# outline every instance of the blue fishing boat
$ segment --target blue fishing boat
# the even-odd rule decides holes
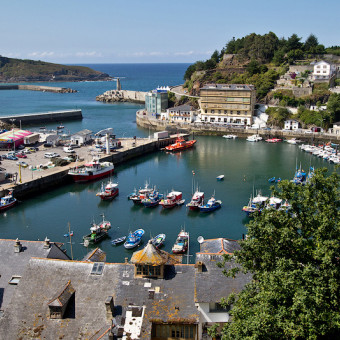
[[[306,183],[310,183],[311,180],[314,175],[314,167],[310,167],[308,174],[306,178]]]
[[[222,202],[220,200],[216,200],[213,195],[204,206],[202,204],[199,208],[201,212],[211,212],[216,210],[222,207]]]
[[[269,179],[268,180],[269,183],[274,183],[276,179],[277,178],[273,177]]]
[[[303,169],[302,171],[301,164],[299,169],[297,168],[295,173],[294,176],[293,180],[290,182],[293,182],[295,184],[300,184],[304,185],[306,181],[307,175],[305,171]]]
[[[281,178],[280,177],[276,179],[275,182],[276,183],[277,183],[281,182]]]
[[[132,233],[131,231],[127,238],[126,243],[125,241],[124,246],[126,249],[130,249],[134,248],[140,244],[143,234],[144,236],[144,231],[143,229],[139,229],[135,231]]]
[[[268,197],[264,196],[263,197],[259,191],[259,193],[253,199],[251,195],[250,198],[248,205],[243,207],[242,210],[248,215],[246,216],[252,217],[252,215],[256,212],[262,213],[261,212],[265,206],[268,199]]]
[[[65,234],[64,233],[64,237],[74,236],[72,235],[74,235],[73,231],[71,231],[69,232]]]
[[[153,207],[158,205],[163,198],[163,194],[159,194],[159,192],[158,191],[154,191],[145,198],[141,200],[141,203],[146,207]]]

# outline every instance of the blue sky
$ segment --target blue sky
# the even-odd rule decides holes
[[[314,33],[325,46],[340,45],[339,36],[340,31],[339,24],[340,1],[336,0],[317,1],[313,0],[286,0],[282,1],[268,0],[245,0],[236,2],[229,0],[174,0],[170,1],[138,0],[60,0],[56,1],[40,0],[11,0],[2,2],[1,7],[0,32],[0,55],[17,58],[24,58],[61,63],[106,63],[191,62],[208,59],[215,49],[220,51],[232,37],[238,38],[253,32],[263,34],[272,31],[280,37],[287,37],[296,32],[304,41],[310,33]]]

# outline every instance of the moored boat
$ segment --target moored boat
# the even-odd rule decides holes
[[[157,248],[160,248],[164,243],[166,236],[165,234],[160,234],[156,236],[151,240],[151,241],[153,245]]]
[[[306,172],[301,168],[301,164],[299,169],[298,167],[295,172],[293,180],[290,182],[293,182],[295,184],[305,184],[307,176]]]
[[[264,207],[268,199],[268,197],[264,196],[262,196],[260,192],[259,192],[253,199],[251,195],[250,198],[248,205],[243,207],[242,210],[250,217],[256,212],[262,213],[261,212]]]
[[[272,138],[264,140],[269,143],[277,143],[282,141],[282,139],[276,138]]]
[[[72,177],[75,182],[84,182],[104,177],[104,176],[112,174],[114,171],[114,167],[113,163],[109,162],[100,162],[97,160],[92,160],[92,161],[82,166],[74,168],[69,170],[68,174],[72,176]]]
[[[196,142],[196,140],[192,140],[188,141],[184,140],[184,138],[178,136],[175,142],[175,143],[172,144],[165,147],[165,150],[168,151],[174,152],[179,151],[193,147]]]
[[[87,235],[83,236],[84,244],[86,246],[89,244],[95,244],[108,237],[108,231],[111,227],[111,223],[110,222],[105,220],[105,217],[103,213],[103,220],[100,224],[96,224],[94,221],[90,229],[91,233]]]
[[[173,247],[172,248],[172,252],[175,254],[182,254],[186,252],[188,248],[189,240],[189,233],[183,230],[181,230],[177,237],[177,238]]]
[[[98,196],[103,200],[107,200],[115,198],[119,193],[118,183],[114,183],[110,180],[104,188],[103,184],[102,183],[101,189],[102,190],[95,195]]]
[[[211,212],[220,208],[221,208],[222,204],[222,201],[218,200],[215,199],[214,196],[212,196],[205,205],[201,205],[199,208],[201,212]]]
[[[252,135],[246,138],[247,141],[252,142],[258,142],[262,140],[262,137],[260,135],[256,134]]]
[[[237,135],[230,134],[228,135],[224,135],[221,137],[228,139],[236,139],[237,137]]]
[[[192,197],[191,201],[186,205],[189,209],[194,210],[199,210],[199,207],[204,204],[204,192],[200,192],[197,190]]]
[[[224,175],[220,175],[216,177],[217,181],[221,181],[224,180]]]
[[[163,208],[172,208],[178,205],[184,204],[185,200],[182,199],[182,192],[172,191],[166,196],[166,198],[161,200],[159,203]]]
[[[162,199],[163,198],[163,194],[159,194],[159,192],[154,190],[154,191],[150,193],[147,197],[142,199],[141,202],[145,207],[154,207],[158,205]]]
[[[132,249],[140,244],[142,237],[144,234],[144,230],[142,229],[137,229],[136,231],[132,232],[130,232],[125,243],[124,242],[124,247],[127,249]]]
[[[17,199],[13,197],[13,194],[11,190],[8,194],[0,199],[0,211],[3,211],[12,207],[17,203]]]
[[[149,183],[147,182],[145,182],[145,184],[144,188],[140,188],[137,193],[136,188],[133,193],[128,196],[128,199],[133,201],[134,204],[142,204],[141,201],[149,196],[155,189],[149,187]]]
[[[123,237],[117,238],[115,239],[110,242],[114,245],[117,245],[122,243],[126,240],[126,236],[121,236]]]

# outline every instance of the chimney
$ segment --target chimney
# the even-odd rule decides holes
[[[128,264],[128,257],[125,257],[125,264]]]
[[[22,247],[22,246],[19,240],[18,241],[18,237],[15,242],[14,248],[14,252],[17,253],[19,253],[21,251]]]
[[[45,249],[49,249],[50,247],[50,241],[46,236],[44,243],[45,241],[43,248]]]
[[[106,318],[108,319],[112,319],[113,316],[114,318],[114,303],[113,298],[112,296],[108,296],[105,302],[106,314]]]
[[[203,262],[202,261],[198,261],[197,264],[197,269],[198,273],[202,273],[203,271]]]

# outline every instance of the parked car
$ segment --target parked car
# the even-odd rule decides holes
[[[16,156],[12,155],[7,155],[7,159],[12,160],[18,160],[18,158]]]
[[[75,152],[72,147],[64,147],[63,150],[64,152],[69,153],[75,153]]]
[[[17,152],[16,157],[21,158],[27,158],[27,155],[24,153],[20,153],[22,152],[18,153]]]
[[[25,162],[23,161],[19,161],[17,162],[16,163],[16,164],[21,166],[25,168],[29,165]]]
[[[38,151],[38,148],[34,147],[30,147],[28,150],[31,152],[35,152]]]
[[[46,147],[51,147],[54,145],[51,143],[44,143],[43,146]]]
[[[59,154],[54,152],[55,153],[47,152],[49,153],[45,153],[44,156],[46,158],[51,158],[60,157],[60,156]]]

